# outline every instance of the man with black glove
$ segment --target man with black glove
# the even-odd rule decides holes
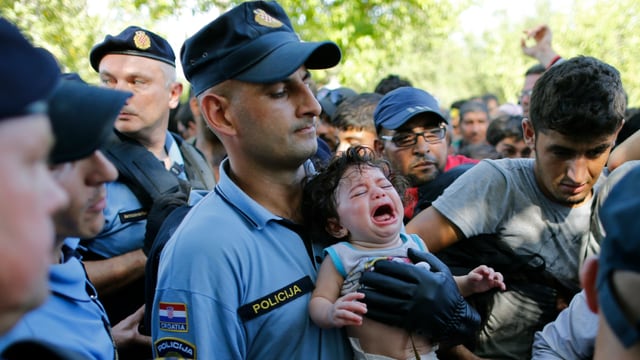
[[[462,298],[449,268],[432,254],[409,249],[408,256],[414,264],[425,262],[430,265],[430,269],[420,266],[390,261],[377,261],[374,271],[362,273],[361,282],[366,288],[358,291],[366,295],[361,301],[367,304],[367,316],[375,320],[419,333],[437,342],[458,343],[473,336],[480,324],[480,318],[477,312]]]

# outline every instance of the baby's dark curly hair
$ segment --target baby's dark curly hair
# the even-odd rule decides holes
[[[364,146],[356,146],[348,149],[344,152],[335,156],[326,167],[313,176],[307,179],[304,186],[304,194],[302,207],[306,228],[310,231],[313,241],[330,244],[338,241],[325,230],[329,217],[339,219],[336,209],[337,208],[335,192],[341,179],[348,170],[355,167],[360,171],[368,167],[379,168],[391,182],[402,198],[408,185],[404,177],[394,174],[388,161],[378,156],[371,148]]]

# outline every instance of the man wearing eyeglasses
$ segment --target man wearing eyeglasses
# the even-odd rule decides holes
[[[376,150],[389,161],[394,171],[406,177],[410,186],[406,194],[405,223],[413,217],[419,197],[418,188],[425,189],[424,184],[432,184],[443,173],[459,165],[466,164],[474,164],[478,161],[461,155],[448,155],[448,145],[445,139],[447,124],[446,118],[441,114],[438,102],[434,97],[425,91],[414,87],[402,87],[387,93],[380,101],[374,113],[374,117],[378,138],[375,143]]]

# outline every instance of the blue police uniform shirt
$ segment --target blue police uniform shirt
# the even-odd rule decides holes
[[[107,206],[104,211],[105,225],[102,231],[93,239],[83,240],[83,245],[88,250],[105,258],[110,258],[143,248],[143,244],[146,225],[146,215],[140,202],[130,188],[124,184],[118,181],[106,183]],[[173,164],[178,167],[184,167],[184,162],[177,143],[171,134],[167,132],[165,148]],[[192,191],[190,198],[190,204],[196,203],[202,196],[202,192]],[[186,180],[186,174],[183,170],[178,177]]]
[[[230,180],[228,173],[228,159],[221,163],[220,179],[214,190],[191,209],[162,252],[152,316],[152,333],[155,357],[177,355],[187,358],[218,359],[352,359],[353,355],[342,329],[321,329],[312,322],[308,314],[308,306],[317,275],[316,255],[312,260],[299,234],[292,230],[292,223],[270,212],[252,199]],[[321,246],[313,247],[313,253],[319,256],[323,253]],[[309,160],[305,165],[308,172],[314,170]]]
[[[111,336],[109,321],[105,312],[96,295],[95,290],[87,278],[82,263],[78,257],[71,255],[63,258],[63,263],[50,265],[49,283],[51,294],[45,303],[36,309],[26,314],[11,331],[0,338],[0,352],[16,341],[23,340],[41,340],[75,352],[88,359],[116,359],[115,345]],[[77,245],[78,239],[66,239],[64,244],[73,250]]]

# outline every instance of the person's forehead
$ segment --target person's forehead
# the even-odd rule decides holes
[[[8,149],[13,153],[9,156],[14,156],[15,153],[21,151],[39,150],[50,147],[53,141],[53,135],[48,116],[44,114],[30,114],[25,116],[7,119],[0,121],[0,146],[4,149]],[[0,151],[0,154],[5,154],[5,151]]]
[[[164,71],[163,67],[168,65],[156,60],[139,56],[120,54],[108,54],[103,57],[99,64],[100,74],[106,74],[114,76],[119,75],[137,75],[151,75],[156,76]]]
[[[341,178],[340,182],[348,187],[356,184],[361,182],[363,178],[376,178],[385,177],[383,172],[380,168],[373,166],[362,165],[358,166],[350,166],[344,173]]]
[[[24,136],[20,136],[16,141],[23,141],[27,140],[32,136],[44,135],[48,136],[52,134],[49,118],[45,113],[35,113],[16,117],[6,118],[0,121],[0,136],[8,137],[14,137],[16,133],[24,133]],[[29,131],[37,131],[33,134],[30,134]]]
[[[528,90],[532,89],[537,81],[542,75],[543,74],[532,74],[525,76],[525,82],[524,80],[523,90]]]
[[[508,145],[523,145],[525,144],[523,139],[516,136],[509,136],[502,138],[499,142],[499,144]]]
[[[463,114],[461,120],[463,121],[471,119],[473,120],[480,119],[488,119],[488,115],[486,112],[478,110],[479,111],[470,111]]]
[[[547,147],[560,147],[576,151],[586,151],[600,147],[604,145],[611,145],[615,139],[615,134],[605,135],[595,137],[587,139],[576,139],[578,138],[568,136],[554,130],[546,130],[536,133],[538,137],[545,142]]]

